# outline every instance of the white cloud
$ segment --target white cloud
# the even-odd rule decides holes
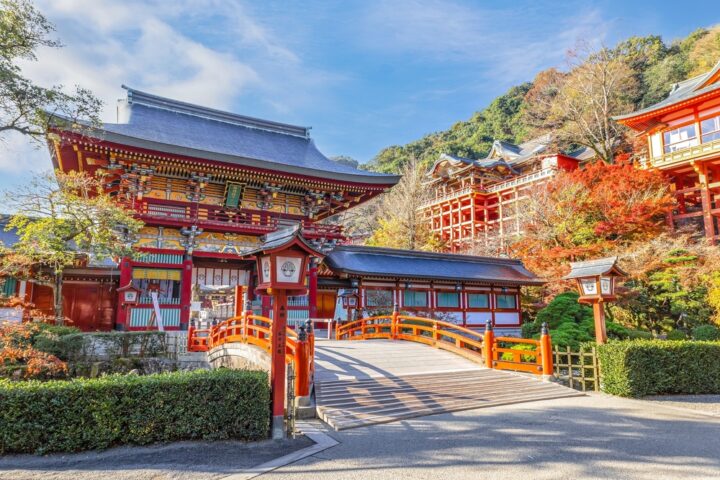
[[[70,90],[79,85],[90,89],[104,102],[103,121],[116,121],[116,100],[124,95],[121,84],[172,98],[253,115],[236,107],[241,98],[248,98],[281,115],[288,115],[320,93],[326,86],[339,80],[340,76],[307,67],[298,55],[284,45],[279,35],[271,31],[250,14],[241,2],[228,0],[37,0],[38,9],[57,27],[56,35],[65,47],[58,49],[43,48],[38,51],[37,61],[22,63],[23,73],[42,86],[61,84]],[[0,151],[0,171],[18,171],[16,158],[32,158],[35,166],[38,158],[45,157],[45,168],[51,167],[44,150],[38,151],[20,137],[12,137]]]
[[[539,70],[560,63],[566,51],[579,39],[602,42],[609,28],[596,9],[571,2],[537,2],[523,5],[513,2],[505,8],[490,8],[477,3],[465,3],[449,0],[395,0],[391,2],[380,1],[369,3],[362,24],[360,39],[369,48],[393,53],[422,61],[475,64],[483,69],[483,80],[499,81],[509,85],[530,79]]]

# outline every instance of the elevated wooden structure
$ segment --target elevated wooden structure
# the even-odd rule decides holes
[[[419,208],[431,230],[446,242],[448,252],[471,252],[479,250],[486,252],[502,252],[508,244],[522,234],[523,204],[534,189],[556,175],[559,171],[576,169],[581,162],[591,158],[590,152],[584,149],[573,152],[562,153],[553,148],[552,136],[546,135],[518,145],[496,139],[488,156],[483,159],[472,159],[442,153],[428,172],[426,184],[432,192],[431,198]]]
[[[674,85],[666,99],[638,111],[616,117],[617,121],[631,128],[646,138],[648,148],[640,161],[641,167],[661,170],[668,176],[671,189],[677,200],[677,208],[668,215],[668,224],[674,228],[690,225],[696,226],[710,243],[716,244],[720,238],[720,61],[712,70]]]

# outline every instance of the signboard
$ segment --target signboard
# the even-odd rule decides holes
[[[262,283],[271,282],[271,257],[262,257],[261,262],[262,268],[261,266],[262,274]]]
[[[237,208],[239,207],[245,185],[238,183],[228,182],[226,186],[225,207],[232,208]]]
[[[584,295],[588,296],[593,295],[597,295],[597,286],[595,278],[591,277],[592,278],[584,278],[580,280],[582,287]]]
[[[276,263],[276,277],[278,282],[285,283],[299,283],[303,258],[278,256]]]

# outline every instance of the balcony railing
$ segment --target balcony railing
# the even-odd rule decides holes
[[[510,188],[531,183],[554,176],[557,172],[557,168],[553,167],[543,169],[533,173],[521,176],[483,188],[477,185],[464,188],[430,200],[422,204],[418,209],[421,210],[433,205],[446,202],[464,196],[468,195],[474,192],[483,194],[498,192]]]
[[[148,223],[157,223],[169,225],[186,225],[195,224],[203,228],[218,229],[222,231],[233,231],[262,234],[274,231],[280,228],[296,225],[300,221],[295,219],[279,219],[268,213],[253,213],[230,209],[219,206],[199,205],[160,199],[149,199],[137,203],[133,206],[126,204],[126,208],[133,208],[141,219]],[[308,220],[301,220],[303,235],[310,238],[343,239],[342,225],[318,224]]]
[[[649,165],[647,159],[641,160],[641,166],[651,166],[659,168],[675,165],[681,163],[689,162],[694,160],[713,155],[720,155],[720,139],[681,149],[665,154],[660,157],[650,159]]]

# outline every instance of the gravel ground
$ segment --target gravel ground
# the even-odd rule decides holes
[[[309,438],[301,437],[295,440],[269,441],[249,443],[231,441],[215,442],[183,442],[145,447],[119,447],[100,452],[89,452],[73,454],[54,454],[45,456],[25,455],[11,455],[0,457],[0,479],[15,480],[35,479],[50,480],[103,480],[107,479],[130,480],[216,480],[277,458],[314,444]]]
[[[643,398],[643,400],[670,406],[702,411],[702,412],[718,416],[720,416],[720,395],[667,395],[663,396],[650,396]]]

